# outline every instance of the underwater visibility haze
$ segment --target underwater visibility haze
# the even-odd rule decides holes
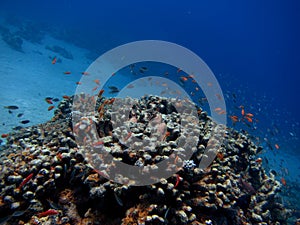
[[[81,1],[77,0],[49,1],[4,1],[0,2],[0,169],[0,224],[194,224],[234,225],[239,224],[300,224],[300,217],[299,114],[300,8],[299,1],[129,1]]]

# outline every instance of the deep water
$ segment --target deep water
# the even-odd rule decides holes
[[[111,1],[89,1],[85,3],[78,0],[50,1],[22,0],[10,1],[0,1],[0,53],[1,81],[0,108],[1,133],[8,133],[13,127],[26,125],[18,122],[28,119],[30,125],[43,122],[51,117],[53,112],[47,110],[48,105],[43,99],[49,96],[61,99],[63,95],[72,95],[76,88],[75,82],[80,80],[81,74],[98,56],[115,47],[129,42],[141,40],[162,40],[176,43],[189,49],[203,59],[213,72],[218,80],[223,92],[227,106],[228,125],[253,136],[257,144],[264,147],[262,154],[263,162],[267,170],[275,170],[279,180],[284,178],[287,183],[283,192],[287,206],[297,209],[296,216],[300,217],[300,206],[291,199],[290,192],[298,197],[300,173],[299,160],[300,136],[299,125],[299,94],[300,32],[299,28],[300,14],[300,3],[296,1],[214,1]],[[229,116],[241,116],[241,105],[249,113],[254,114],[254,121],[249,123],[243,121],[233,124]],[[114,86],[121,87],[132,78],[126,72],[120,74],[111,81]],[[205,97],[200,92],[189,96],[204,109],[209,110],[206,101],[198,102]],[[3,107],[17,104],[20,108],[18,112]],[[58,55],[58,61],[55,67],[51,65],[51,60]],[[193,86],[186,85],[185,88],[189,93],[194,92]],[[66,52],[61,49],[56,52],[53,46],[61,46]],[[72,71],[70,77],[62,73],[67,71]],[[146,65],[150,68],[156,65]]]

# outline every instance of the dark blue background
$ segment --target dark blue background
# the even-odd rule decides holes
[[[210,67],[219,79],[221,86],[228,85],[235,87],[241,86],[248,87],[248,98],[255,94],[259,96],[265,95],[274,98],[274,107],[291,112],[291,116],[297,118],[300,107],[298,103],[299,90],[298,86],[300,81],[299,70],[300,59],[299,54],[300,46],[299,42],[300,38],[299,26],[300,16],[300,1],[240,1],[236,0],[230,1],[98,1],[81,1],[77,0],[51,1],[32,0],[28,1],[6,1],[0,3],[1,11],[36,21],[49,23],[57,28],[73,30],[73,36],[69,39],[81,45],[98,51],[99,55],[105,51],[124,43],[137,40],[150,39],[160,39],[177,43],[190,49],[199,55]],[[227,77],[219,77],[220,73],[227,74]]]
[[[299,1],[192,1],[88,1],[84,2],[79,0],[51,1],[32,0],[28,1],[7,1],[0,2],[2,12],[9,12],[34,20],[47,22],[58,27],[73,29],[77,33],[73,39],[79,39],[83,45],[99,50],[99,53],[126,42],[144,39],[161,39],[177,43],[189,48],[205,60],[215,74],[224,73],[235,78],[232,85],[237,85],[241,83],[249,87],[250,92],[255,92],[259,95],[265,94],[274,97],[277,108],[285,108],[296,117],[300,107],[298,103],[298,85],[300,80],[299,71],[300,58],[299,54],[300,46],[299,42],[300,38],[299,26],[300,16],[300,5]],[[220,80],[221,84],[227,80]]]

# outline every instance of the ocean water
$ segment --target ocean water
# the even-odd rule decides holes
[[[62,99],[64,95],[73,95],[83,74],[98,57],[115,47],[135,41],[150,40],[163,40],[183,46],[198,55],[208,66],[214,74],[222,90],[226,106],[228,125],[240,131],[250,133],[257,144],[264,147],[262,155],[266,169],[277,171],[279,181],[283,177],[286,181],[283,194],[286,204],[299,212],[300,206],[291,199],[290,193],[297,193],[300,183],[299,151],[300,145],[299,134],[299,102],[300,24],[300,3],[296,1],[209,1],[111,1],[81,1],[77,0],[49,1],[2,1],[0,3],[0,117],[0,133],[5,134],[19,126],[23,127],[45,122],[53,117],[53,110],[48,110],[49,104],[45,101],[46,97]],[[188,93],[190,98],[205,110],[211,113],[204,94],[192,84],[180,83],[180,76],[188,76],[176,68],[144,61],[133,68],[124,68],[112,76],[105,87],[108,98],[119,94],[109,92],[109,86],[114,86],[121,90],[136,79],[146,76],[161,76],[167,80],[166,72],[177,75],[173,80]],[[252,123],[244,119],[234,124],[229,117],[235,115],[241,118],[242,107],[248,113],[254,114]],[[140,94],[146,87],[143,80],[132,84]],[[152,88],[161,94],[165,89],[164,85]],[[4,108],[11,105],[19,106],[17,110]],[[21,122],[25,120],[30,120],[25,125]],[[140,67],[146,67],[145,71],[140,71]],[[51,63],[56,57],[56,64]],[[59,102],[54,102],[55,107]]]

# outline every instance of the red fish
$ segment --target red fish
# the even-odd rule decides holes
[[[55,64],[57,62],[57,58],[55,56],[52,60],[52,64]]]
[[[177,173],[176,176],[176,182],[174,186],[175,189],[179,184],[181,180],[181,178]]]
[[[61,161],[63,159],[62,154],[63,153],[57,153],[56,156],[59,161]]]
[[[51,215],[57,215],[59,212],[58,211],[53,209],[49,209],[49,210],[42,212],[38,214],[38,217],[43,217]]]
[[[10,135],[7,134],[3,134],[2,133],[1,138],[6,138]]]
[[[83,83],[79,82],[76,82],[77,85],[81,85]]]
[[[281,182],[285,187],[286,185],[286,181],[284,177],[281,178]]]
[[[251,113],[247,113],[246,116],[248,117],[252,117],[255,116]]]
[[[93,142],[93,147],[95,147],[103,145],[105,143],[103,141],[99,141],[94,143]]]
[[[52,100],[47,98],[44,100],[49,104],[53,104]]]
[[[164,134],[166,135],[163,137],[163,140],[164,142],[167,138],[168,137],[172,134],[168,131]]]
[[[225,110],[221,110],[221,111],[217,113],[220,115],[226,114],[226,111]]]
[[[132,136],[132,132],[128,132],[127,136],[124,138],[124,141],[126,141]]]
[[[109,100],[107,104],[113,104],[115,100],[115,98],[111,98],[113,99]]]
[[[95,86],[92,90],[92,91],[96,91],[98,87],[99,86]]]
[[[278,149],[281,147],[277,144],[275,144],[275,148]]]
[[[69,96],[65,95],[64,94],[63,98],[69,100],[71,98]]]
[[[25,184],[29,182],[29,180],[31,180],[34,174],[32,173],[28,175],[21,183],[18,188],[19,189],[21,189]]]
[[[52,110],[54,107],[53,105],[48,107],[48,111]]]
[[[104,93],[104,90],[102,88],[99,92],[99,97],[103,95],[102,94]]]
[[[220,152],[218,152],[217,155],[216,155],[219,160],[222,161],[224,160],[224,154]]]
[[[68,75],[72,73],[70,71],[66,71],[65,70],[64,74]]]
[[[98,85],[100,85],[100,83],[99,79],[95,79],[94,82]]]
[[[238,122],[238,116],[232,115],[234,116],[230,116],[230,117],[232,121],[232,122],[236,123],[234,122]]]
[[[260,163],[262,163],[262,158],[257,158],[255,161],[255,162]]]

